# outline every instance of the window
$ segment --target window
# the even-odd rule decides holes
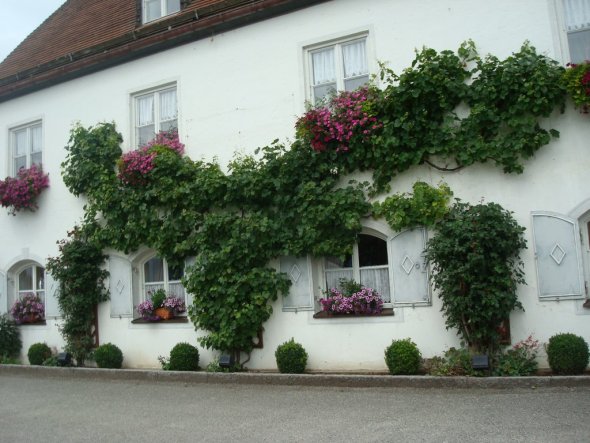
[[[11,145],[13,174],[15,175],[22,168],[29,168],[34,164],[41,165],[42,161],[42,126],[41,122],[37,122],[16,128],[10,130]]]
[[[43,267],[36,265],[29,265],[17,273],[16,284],[17,297],[21,299],[24,295],[32,293],[38,296],[45,305],[45,271]]]
[[[157,132],[164,131],[169,131],[177,128],[177,95],[176,86],[169,86],[138,94],[133,96],[134,110],[134,121],[136,146],[141,146],[152,140]]]
[[[172,14],[180,10],[180,0],[143,0],[143,22],[147,23]]]
[[[310,99],[316,103],[329,94],[342,90],[351,91],[367,83],[369,79],[369,74],[367,54],[367,36],[340,40],[334,43],[307,48],[307,55],[308,73],[310,89],[309,94]]]
[[[172,295],[181,299],[186,302],[185,290],[182,285],[181,280],[184,274],[184,269],[182,266],[176,267],[169,265],[166,260],[158,257],[152,257],[143,264],[143,288],[141,296],[143,300],[147,300],[151,299],[151,295],[159,289],[165,290],[167,295]]]
[[[339,287],[342,279],[358,281],[365,287],[369,287],[377,291],[386,303],[391,301],[389,274],[389,261],[386,241],[380,238],[371,235],[361,234],[357,243],[353,249],[353,253],[344,259],[333,257],[329,257],[325,259],[325,279],[327,288]]]
[[[565,26],[567,34],[567,43],[569,48],[570,62],[575,63],[579,63],[590,59],[590,0],[563,0]]]

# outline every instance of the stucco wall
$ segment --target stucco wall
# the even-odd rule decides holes
[[[225,166],[235,152],[251,152],[279,137],[283,142],[293,138],[295,117],[304,111],[305,89],[302,47],[359,31],[367,31],[372,72],[376,73],[377,60],[389,62],[389,66],[398,72],[412,62],[414,49],[426,45],[439,50],[456,49],[461,42],[473,38],[482,54],[489,52],[504,58],[528,39],[541,52],[563,61],[552,1],[506,1],[432,0],[419,2],[395,0],[337,0],[189,44],[0,104],[0,173],[8,174],[9,156],[7,152],[9,128],[37,119],[43,119],[44,168],[50,175],[51,187],[41,195],[37,213],[20,213],[15,217],[0,213],[0,270],[6,271],[18,256],[48,257],[57,254],[56,242],[81,218],[83,201],[69,195],[60,177],[60,167],[72,124],[78,121],[86,126],[113,120],[124,137],[123,149],[131,149],[130,93],[171,82],[177,82],[179,106],[179,130],[191,158],[216,158]],[[417,179],[432,183],[447,182],[457,197],[469,202],[494,201],[515,212],[516,220],[525,227],[529,249],[523,253],[527,284],[518,291],[526,312],[515,312],[511,318],[513,343],[532,334],[543,342],[556,332],[572,331],[590,340],[590,315],[580,308],[581,301],[538,301],[531,232],[531,210],[544,210],[567,214],[590,196],[586,180],[590,162],[588,117],[571,110],[544,123],[561,131],[561,138],[544,147],[526,166],[524,175],[506,175],[493,165],[477,165],[455,173],[442,173],[427,167],[417,167],[396,178],[392,191],[408,191]],[[264,349],[254,351],[249,367],[257,369],[275,369],[274,354],[277,345],[293,337],[304,345],[310,356],[310,369],[384,370],[383,349],[395,338],[411,337],[427,357],[459,344],[455,333],[445,329],[438,298],[433,294],[432,307],[396,308],[394,318],[313,320],[311,312],[282,312],[280,300],[273,304],[274,315],[264,326]],[[124,352],[126,367],[158,367],[157,355],[166,355],[174,344],[181,341],[195,343],[199,334],[191,324],[133,325],[128,318],[111,318],[107,302],[99,308],[100,341],[116,343]],[[59,348],[64,345],[53,319],[45,326],[21,327],[25,353],[31,343],[42,341]],[[213,359],[213,353],[202,350],[203,366]]]

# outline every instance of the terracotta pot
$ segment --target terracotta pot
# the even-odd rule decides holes
[[[164,307],[161,307],[154,310],[154,314],[164,320],[168,320],[173,318],[175,316],[174,315],[173,311],[169,309]]]

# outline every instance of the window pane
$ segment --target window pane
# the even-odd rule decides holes
[[[348,78],[366,74],[368,73],[367,59],[365,46],[365,40],[359,40],[357,41],[343,45],[342,48],[344,74],[344,78]]]
[[[325,274],[326,282],[326,289],[336,288],[340,288],[340,284],[341,280],[354,280],[353,269],[341,269],[339,270],[326,270]]]
[[[41,152],[42,150],[42,129],[41,125],[38,125],[31,127],[31,145],[32,143],[31,150],[33,152]]]
[[[578,30],[584,28],[590,27],[590,0],[564,0],[564,5],[565,19],[567,30],[570,31]]]
[[[184,288],[181,283],[170,283],[168,289],[168,295],[174,296],[179,298],[185,301],[185,292]]]
[[[33,291],[33,267],[31,266],[20,272],[18,277],[19,291]]]
[[[160,131],[165,131],[169,132],[175,129],[177,129],[177,120],[175,119],[176,120],[165,121],[161,123],[160,127]]]
[[[36,295],[40,298],[42,304],[45,305],[45,291],[41,290],[42,291],[36,291]]]
[[[390,294],[389,273],[388,266],[383,268],[360,269],[360,282],[363,286],[371,288],[377,291],[382,297],[385,302],[390,302]]]
[[[157,19],[161,16],[161,0],[145,0],[144,7],[145,5],[145,18],[146,22],[148,22]]]
[[[326,269],[335,269],[348,268],[352,268],[352,256],[350,254],[343,258],[332,256],[325,258],[325,265]]]
[[[146,283],[155,282],[164,282],[163,263],[163,259],[155,257],[145,263],[144,268],[144,277]]]
[[[314,92],[314,96],[315,102],[316,104],[325,97],[336,92],[336,83],[332,83],[323,85],[319,86],[316,86],[313,88]]]
[[[22,157],[15,158],[14,163],[14,171],[15,173],[19,171],[22,168],[26,168],[26,156],[22,156]]]
[[[155,136],[155,127],[154,125],[151,125],[147,126],[141,127],[137,129],[137,136],[138,146],[142,146],[153,139]]]
[[[182,266],[168,266],[168,277],[169,281],[180,281],[184,274],[184,270]]]
[[[368,83],[369,79],[369,75],[364,75],[366,76],[357,77],[352,79],[348,79],[344,81],[345,89],[347,91],[352,91]]]
[[[37,266],[36,267],[36,285],[35,289],[40,290],[41,290],[45,289],[44,282],[44,268]]]
[[[586,60],[590,60],[590,29],[586,29],[586,30],[568,33],[568,46],[569,44],[571,63],[581,63]]]
[[[16,156],[26,155],[28,153],[27,144],[27,130],[25,129],[14,132],[14,152]]]
[[[159,94],[160,102],[160,121],[166,121],[176,119],[177,115],[177,110],[176,89],[169,90],[163,91]]]
[[[387,246],[386,241],[370,235],[360,234],[358,243],[359,253],[359,267],[388,265]]]
[[[171,14],[179,11],[180,9],[180,0],[167,0],[167,14]]]
[[[145,126],[150,125],[154,123],[154,98],[153,94],[136,98],[136,115],[137,113],[136,124],[138,126]]]
[[[36,153],[31,155],[31,164],[41,165],[42,163],[42,153],[40,152]]]
[[[336,81],[336,74],[334,56],[334,48],[331,47],[312,53],[313,84],[316,85],[327,83],[331,83]]]

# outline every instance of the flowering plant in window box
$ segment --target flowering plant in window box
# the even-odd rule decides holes
[[[138,149],[125,154],[121,157],[117,163],[119,171],[118,177],[123,183],[131,185],[142,185],[146,183],[148,174],[155,168],[157,156],[167,152],[172,152],[181,157],[184,153],[184,144],[180,142],[177,130],[174,129],[169,131],[162,131],[156,135],[154,139],[142,146]]]
[[[44,306],[39,296],[33,293],[28,293],[16,300],[11,308],[11,314],[17,324],[30,323],[35,323],[44,319]]]
[[[19,210],[26,209],[33,211],[38,208],[36,201],[37,196],[41,193],[41,191],[49,186],[49,179],[47,174],[44,174],[41,167],[34,164],[29,168],[21,168],[18,172],[16,177],[8,177],[4,180],[0,180],[0,204],[4,207],[10,208],[8,213],[15,215]]]
[[[563,76],[564,85],[567,91],[570,95],[575,105],[581,109],[581,112],[588,114],[590,111],[590,60],[588,60],[583,63],[577,64],[568,64]]]
[[[151,321],[167,320],[172,318],[176,315],[185,311],[186,309],[184,301],[178,297],[174,296],[167,296],[164,290],[160,289],[152,293],[149,293],[151,300],[147,300],[139,304],[137,308],[138,312],[144,320]]]
[[[375,315],[380,314],[383,308],[383,299],[376,291],[370,288],[362,287],[358,291],[348,294],[336,288],[332,288],[325,292],[326,297],[319,300],[323,311],[333,314]]]

